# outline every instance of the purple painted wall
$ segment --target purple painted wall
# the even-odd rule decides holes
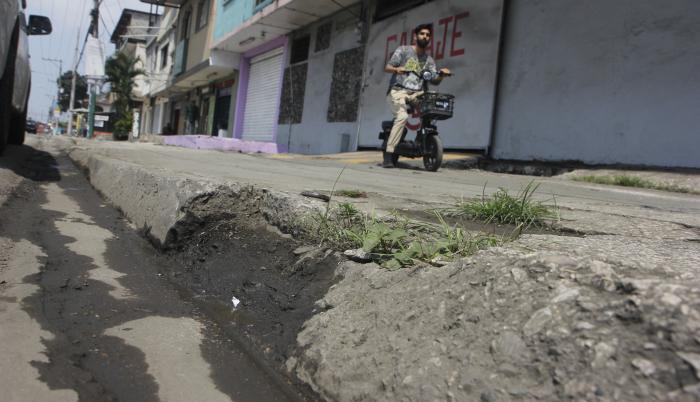
[[[261,152],[264,153],[284,153],[288,152],[285,145],[279,145],[273,142],[244,141],[236,138],[230,138],[214,137],[202,135],[178,135],[176,136],[162,136],[164,145],[169,145],[195,149],[210,149],[226,151],[239,151],[249,153]]]
[[[240,65],[239,84],[238,88],[234,123],[233,136],[236,140],[242,138],[244,118],[249,81],[250,63],[251,59],[256,56],[279,47],[284,47],[283,56],[284,61],[283,66],[286,65],[288,46],[288,38],[285,36],[281,36],[262,45],[244,53]],[[274,140],[275,148],[277,137],[277,124],[280,107],[279,102],[281,98],[282,84],[280,88],[276,101],[277,105],[275,116]],[[281,79],[283,79],[284,69],[283,67],[280,72]]]

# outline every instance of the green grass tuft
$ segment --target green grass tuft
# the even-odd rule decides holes
[[[576,176],[572,178],[575,181],[579,181],[598,184],[623,186],[628,187],[652,189],[671,192],[694,194],[700,194],[700,191],[665,183],[658,183],[635,176],[625,175],[604,176],[588,175],[583,176]]]
[[[360,248],[374,256],[373,258],[385,268],[394,269],[412,265],[419,261],[431,263],[446,262],[462,256],[468,256],[482,249],[502,244],[507,240],[502,237],[482,233],[472,234],[457,226],[450,227],[438,212],[435,212],[440,224],[436,225],[412,222],[397,214],[391,217],[380,219],[360,213],[352,204],[342,203],[328,212],[315,214],[306,231],[308,235],[316,238],[322,244],[340,250]]]
[[[557,208],[548,206],[531,198],[539,185],[530,182],[517,196],[511,196],[504,188],[500,188],[491,198],[482,195],[481,199],[465,201],[458,203],[455,209],[450,209],[449,214],[456,216],[463,216],[470,219],[483,221],[487,223],[509,224],[524,228],[531,226],[543,226],[546,220],[558,218]]]

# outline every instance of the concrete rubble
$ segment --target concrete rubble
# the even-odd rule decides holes
[[[439,268],[425,265],[390,272],[374,264],[346,260],[337,267],[337,282],[318,303],[318,313],[306,322],[297,338],[298,349],[286,362],[286,368],[328,401],[469,401],[566,400],[617,401],[700,401],[700,215],[693,212],[699,200],[688,195],[683,208],[653,208],[611,203],[604,207],[587,199],[562,202],[560,228],[571,235],[529,234],[501,247],[492,248]],[[301,218],[326,207],[324,203],[285,188],[205,177],[194,171],[188,174],[147,167],[123,157],[111,157],[88,143],[67,144],[72,160],[85,169],[93,186],[161,247],[177,237],[179,228],[200,214],[226,213],[226,206],[234,202],[257,202],[267,222],[285,233],[294,233]],[[312,248],[296,250],[301,255]]]

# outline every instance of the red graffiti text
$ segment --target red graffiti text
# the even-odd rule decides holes
[[[446,57],[458,57],[465,55],[465,49],[459,47],[458,39],[463,37],[462,26],[463,20],[470,16],[470,11],[466,11],[453,15],[445,17],[433,22],[433,38],[426,50],[436,61],[440,60]],[[412,30],[390,35],[386,38],[385,55],[385,65],[393,52],[397,47],[409,44],[413,44],[413,35]]]

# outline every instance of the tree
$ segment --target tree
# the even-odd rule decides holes
[[[116,118],[114,135],[115,139],[122,140],[127,139],[133,123],[133,116],[131,111],[132,105],[131,95],[135,84],[135,78],[146,73],[144,70],[137,67],[139,59],[131,56],[124,53],[118,52],[108,59],[105,66],[105,72],[107,76],[107,82],[111,84],[111,92],[115,94],[115,100]]]
[[[62,112],[67,112],[69,108],[72,78],[73,71],[64,72],[58,80],[58,85],[60,89],[59,106]],[[85,77],[77,73],[76,78],[74,108],[80,108],[87,107],[86,99],[88,98],[87,87],[87,82]]]

